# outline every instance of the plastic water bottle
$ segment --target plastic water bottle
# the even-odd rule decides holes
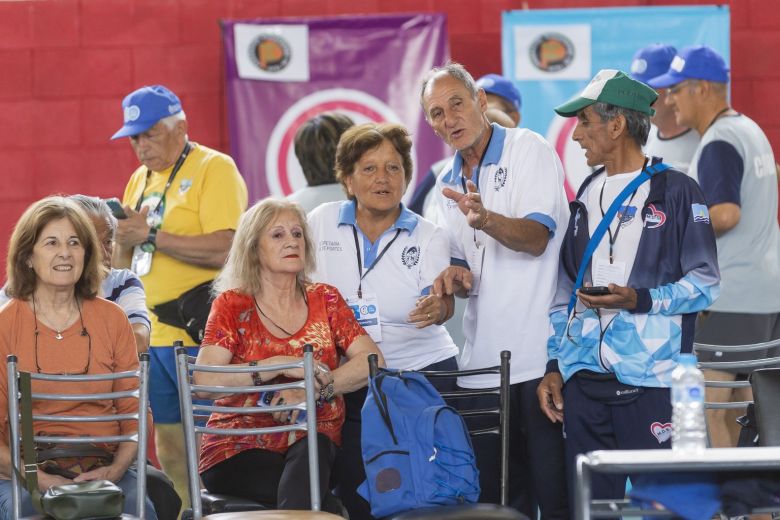
[[[702,373],[697,367],[697,360],[695,354],[681,354],[679,358],[679,364],[672,373],[672,383],[671,394],[673,410],[672,421],[672,447],[674,451],[684,453],[699,452],[706,448],[707,436],[704,412],[704,378]]]

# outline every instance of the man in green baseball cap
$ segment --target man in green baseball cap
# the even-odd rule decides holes
[[[719,280],[715,239],[702,192],[693,179],[644,155],[642,148],[648,136],[656,93],[646,85],[617,70],[601,70],[580,94],[555,109],[561,116],[578,118],[572,137],[584,150],[589,166],[604,165],[584,180],[571,207],[570,220],[562,243],[557,290],[549,312],[553,333],[548,342],[548,361],[544,378],[536,390],[542,412],[553,422],[563,421],[570,489],[574,490],[576,455],[594,450],[670,448],[671,420],[670,380],[680,353],[692,352],[695,314],[708,307],[718,295]],[[602,499],[625,495],[626,475],[602,475],[592,481],[592,497]]]

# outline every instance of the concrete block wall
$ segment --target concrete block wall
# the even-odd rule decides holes
[[[104,197],[121,195],[129,174],[137,164],[128,143],[107,140],[121,124],[120,101],[126,93],[145,84],[164,83],[181,96],[190,124],[190,135],[195,141],[223,150],[228,150],[224,96],[222,50],[218,20],[222,18],[242,18],[410,12],[447,12],[452,56],[477,76],[500,70],[501,11],[510,9],[695,4],[714,3],[694,0],[240,0],[25,0],[0,3],[0,157],[5,167],[0,174],[0,254],[3,259],[11,229],[25,207],[33,200],[52,193],[85,193]],[[732,25],[733,98],[735,107],[753,117],[764,129],[780,156],[780,104],[772,102],[780,87],[780,60],[772,49],[780,48],[780,13],[775,0],[730,0]]]

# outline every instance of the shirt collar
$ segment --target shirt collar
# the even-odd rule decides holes
[[[503,153],[504,142],[507,129],[493,122],[491,126],[493,130],[482,161],[482,165],[498,164]],[[443,182],[450,184],[460,184],[463,177],[462,171],[463,165],[463,159],[460,153],[456,151],[453,161],[452,168],[443,178]]]
[[[419,216],[410,210],[402,203],[400,203],[401,211],[397,219],[391,227],[391,229],[400,229],[412,233],[418,223]],[[351,225],[357,227],[356,218],[356,201],[352,200],[343,201],[339,210],[338,225]]]

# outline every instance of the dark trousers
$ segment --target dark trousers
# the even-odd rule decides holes
[[[345,395],[346,415],[345,423],[342,429],[342,445],[338,452],[334,466],[335,490],[349,514],[350,520],[372,520],[369,503],[358,494],[357,489],[366,478],[363,462],[361,442],[361,412],[368,390],[364,388]],[[430,381],[439,392],[456,390],[455,378],[431,378]],[[457,370],[457,360],[453,357],[428,366],[423,369],[434,371]]]
[[[510,385],[509,479],[508,483],[509,505],[531,518],[537,518],[537,506],[541,512],[542,519],[569,519],[563,436],[560,424],[554,424],[541,412],[536,395],[536,390],[541,378]],[[485,435],[473,439],[481,486],[480,502],[500,504],[500,443],[495,435]],[[480,396],[461,400],[459,409],[475,409],[496,407],[498,402],[497,396]],[[497,422],[495,418],[477,417],[467,419],[470,429],[476,427],[482,428],[494,426]]]
[[[244,451],[210,468],[201,474],[203,482],[209,492],[240,497],[288,510],[311,510],[307,439],[303,438],[295,443],[284,454],[266,450],[254,449]],[[318,433],[318,447],[320,492],[323,510],[339,515],[340,509],[330,510],[326,498],[335,451],[333,443],[324,435]]]
[[[670,390],[666,388],[639,387],[641,391],[622,401],[616,400],[609,382],[596,382],[584,379],[577,373],[568,380],[563,389],[564,401],[564,426],[566,434],[566,455],[570,489],[573,496],[576,473],[576,456],[594,450],[663,449],[671,447],[671,413]],[[594,473],[592,477],[592,499],[620,498],[625,495],[626,479],[629,475]]]

